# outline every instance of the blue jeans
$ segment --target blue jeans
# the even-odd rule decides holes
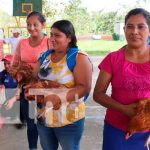
[[[81,137],[83,133],[84,129],[84,123],[85,119],[82,119],[72,124],[61,127],[55,128],[47,127],[43,124],[39,122],[37,124],[38,131],[40,138],[40,142],[43,149],[44,150],[57,150],[58,148],[58,144],[59,142],[63,150],[80,150],[80,143]]]
[[[29,145],[29,149],[37,149],[38,134],[37,127],[34,121],[34,119],[29,118],[29,103],[26,99],[25,101],[24,95],[25,94],[21,93],[20,100],[20,110],[23,118],[23,120],[24,118],[27,123],[27,136]]]
[[[144,146],[146,141],[149,136],[150,132],[144,132],[142,133],[138,132],[134,134],[127,140],[126,141],[125,136],[126,132],[114,127],[107,122],[105,120],[104,124],[103,139],[103,146],[102,150],[147,150],[146,146]]]

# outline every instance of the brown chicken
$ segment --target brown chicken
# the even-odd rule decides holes
[[[33,75],[33,68],[31,66],[24,62],[20,62],[17,66],[12,66],[9,70],[9,74],[10,72],[11,76],[17,80],[19,86],[22,87],[24,85],[30,85],[26,87],[29,87],[25,89],[25,95],[26,99],[31,100],[35,100],[36,98],[37,102],[43,102],[44,96],[45,95],[39,95],[37,96],[33,95],[29,95],[29,88],[36,89],[41,89],[56,88],[65,87],[60,84],[54,81],[48,80],[40,80]]]
[[[135,114],[131,119],[128,126],[127,132],[125,138],[128,139],[133,134],[137,132],[141,132],[143,131],[150,130],[150,98],[146,98],[148,99],[143,99],[139,101],[138,101],[136,109],[136,113]]]

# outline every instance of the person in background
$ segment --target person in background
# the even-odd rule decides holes
[[[135,113],[135,109],[139,100],[150,97],[150,47],[147,43],[148,36],[150,35],[150,13],[144,9],[140,8],[136,8],[130,11],[129,11],[125,18],[125,22],[124,31],[127,42],[127,45],[126,45],[117,51],[112,52],[105,57],[104,59],[99,65],[100,72],[96,83],[93,96],[95,101],[103,106],[107,108],[104,124],[103,137],[103,146],[102,150],[134,150],[132,149],[141,150],[146,150],[145,143],[150,133],[149,131],[134,133],[127,141],[125,138],[126,133],[130,119]],[[112,87],[112,92],[110,97],[106,92],[110,83],[111,83]]]
[[[84,52],[78,51],[77,41],[74,28],[71,22],[67,20],[59,20],[54,23],[51,27],[50,39],[53,49],[47,51],[40,56],[39,61],[37,65],[35,73],[37,72],[39,78],[42,79],[55,81],[59,83],[64,86],[67,90],[64,90],[63,94],[58,94],[61,93],[60,89],[55,89],[57,94],[50,94],[49,91],[44,99],[43,103],[38,103],[38,112],[39,112],[38,116],[42,116],[43,110],[47,108],[47,103],[51,103],[53,107],[52,116],[48,116],[44,120],[43,117],[38,117],[37,126],[40,138],[41,145],[44,150],[57,150],[59,143],[63,150],[80,150],[80,141],[83,134],[84,129],[85,113],[85,108],[84,97],[90,92],[92,79],[92,65],[88,57]],[[75,60],[75,64],[74,68],[69,68],[71,62],[72,64]],[[66,111],[61,112],[65,105],[66,107]],[[75,100],[75,95],[77,94],[79,99]],[[64,97],[63,100],[60,98]],[[72,57],[75,53],[76,55]],[[71,60],[69,63],[69,58]],[[67,102],[64,104],[65,100]],[[52,117],[54,119],[49,119]],[[62,116],[58,115],[61,114]]]
[[[1,115],[4,119],[5,121],[5,117],[9,117],[11,119],[10,121],[14,119],[18,119],[17,118],[19,114],[17,107],[14,108],[11,107],[7,108],[11,110],[7,110],[6,105],[10,99],[12,102],[12,103],[16,101],[17,82],[15,79],[13,79],[9,73],[9,69],[11,65],[13,59],[13,55],[9,54],[5,56],[2,60],[4,63],[4,71],[3,69],[0,73],[0,88],[1,92],[4,91],[4,96],[3,98],[1,94],[1,102],[0,100],[1,108]],[[17,106],[17,104],[15,105]],[[10,123],[12,123],[11,121]]]
[[[43,35],[42,32],[42,30],[45,26],[46,21],[44,16],[39,12],[33,11],[27,17],[26,21],[27,25],[27,29],[30,35],[29,38],[25,39],[22,39],[19,43],[15,52],[13,64],[16,65],[21,61],[23,61],[27,63],[33,67],[34,69],[35,67],[35,65],[39,57],[41,52],[43,52],[48,49],[50,45],[48,43],[48,37]],[[37,148],[38,133],[36,125],[34,122],[35,120],[30,118],[29,115],[28,111],[29,109],[29,104],[27,100],[25,99],[24,94],[24,87],[20,96],[21,111],[27,123],[27,134],[29,145],[29,149],[32,150],[36,150]]]
[[[11,46],[11,54],[15,55],[14,54],[16,49],[19,42],[22,38],[21,35],[20,37],[21,32],[19,28],[16,28],[12,29],[12,32],[13,36],[11,37],[6,38],[2,41],[6,44],[10,44]]]

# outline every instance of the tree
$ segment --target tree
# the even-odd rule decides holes
[[[112,34],[114,31],[114,24],[116,23],[117,19],[117,11],[108,12],[106,13],[105,11],[105,14],[102,10],[98,12],[93,12],[92,16],[92,20],[93,24],[92,29],[94,33],[107,34]]]
[[[62,3],[57,3],[53,0],[43,0],[42,3],[43,14],[45,15],[47,19],[47,23],[50,24],[55,21],[62,18],[62,13],[65,6],[65,4],[61,2]]]
[[[79,35],[79,33],[82,34],[89,33],[90,31],[91,24],[89,12],[88,14],[87,9],[81,6],[81,0],[70,0],[68,6],[67,4],[64,10],[63,18],[70,20],[74,25],[76,29],[76,31]]]
[[[6,35],[8,35],[8,27],[14,26],[12,27],[16,26],[16,22],[14,17],[8,15],[6,12],[0,11],[0,27],[4,28],[5,34]]]

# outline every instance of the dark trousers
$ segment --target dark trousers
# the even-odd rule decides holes
[[[24,93],[23,90],[20,96],[20,103],[21,117],[22,121],[24,118],[27,123],[27,135],[29,146],[30,149],[37,148],[38,134],[37,127],[35,123],[35,119],[31,119],[34,117],[29,117],[29,103],[24,97]],[[34,111],[34,108],[33,109]]]

